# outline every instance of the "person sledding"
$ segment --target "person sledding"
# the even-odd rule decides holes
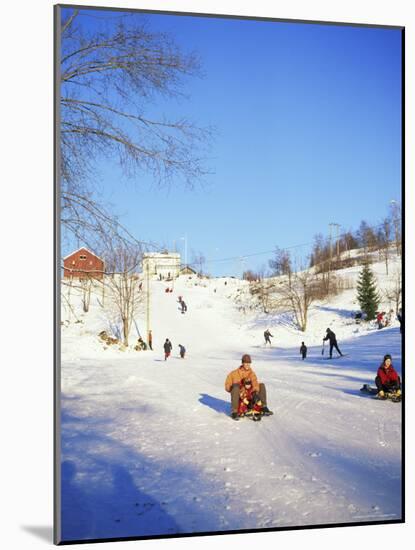
[[[338,346],[336,335],[330,328],[326,328],[326,335],[324,339],[323,337],[323,343],[328,340],[330,345],[329,352],[329,356],[331,360],[332,357],[333,348],[335,348],[341,357],[343,355]]]
[[[401,398],[401,382],[399,377],[392,364],[392,358],[390,354],[386,354],[381,365],[378,369],[376,379],[375,377],[375,382],[378,392],[377,397],[381,399],[386,399],[390,393],[397,398]]]
[[[251,366],[251,358],[249,354],[243,354],[241,362],[241,366],[228,374],[225,381],[225,390],[231,394],[231,418],[238,421],[240,417],[238,412],[240,399],[240,384],[245,378],[249,378],[251,380],[253,391],[257,393],[262,404],[262,414],[268,416],[274,413],[268,409],[267,404],[266,389],[264,383],[259,383],[256,375]]]
[[[252,420],[257,421],[261,420],[262,410],[262,403],[257,392],[254,391],[252,383],[249,378],[246,378],[240,382],[240,387],[238,413],[239,417],[251,415]]]

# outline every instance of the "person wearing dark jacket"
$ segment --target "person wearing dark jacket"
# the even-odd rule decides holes
[[[300,348],[300,352],[303,360],[306,358],[307,354],[307,347],[303,341],[302,344]]]
[[[332,358],[333,347],[334,348],[335,348],[341,357],[343,355],[340,350],[338,346],[335,333],[329,328],[327,328],[326,332],[326,336],[327,337],[323,338],[323,342],[329,340],[330,347],[329,352],[329,357]]]
[[[400,309],[397,315],[397,320],[399,321],[400,325],[400,333],[402,333],[402,323],[403,321],[402,312]]]
[[[270,332],[268,328],[264,333],[265,342],[265,346],[268,342],[269,343],[271,347],[271,342],[270,337],[274,337],[273,336]]]
[[[166,340],[164,344],[165,360],[169,357],[172,350],[172,344],[168,338],[166,338]]]
[[[397,396],[401,396],[401,389],[400,378],[397,373],[393,367],[392,362],[392,358],[390,354],[386,354],[384,358],[382,363],[378,369],[377,374],[375,381],[378,391],[378,397],[383,398],[385,397],[385,393],[395,392]]]
[[[179,344],[179,350],[180,356],[181,358],[185,358],[185,354],[186,350],[184,346]]]

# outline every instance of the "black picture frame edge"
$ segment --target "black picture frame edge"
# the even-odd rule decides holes
[[[61,459],[60,426],[61,400],[60,402],[61,382],[60,370],[61,364],[60,328],[61,324],[60,307],[60,252],[60,110],[60,17],[62,8],[86,9],[109,11],[124,11],[141,13],[203,17],[278,22],[313,24],[377,28],[401,31],[401,194],[402,216],[401,254],[402,278],[402,304],[403,324],[401,349],[402,365],[402,385],[405,396],[405,251],[406,244],[405,225],[405,75],[405,26],[311,20],[291,19],[256,16],[216,14],[160,10],[69,4],[58,3],[53,6],[54,19],[53,46],[53,66],[54,70],[53,87],[54,98],[53,107],[54,132],[53,139],[54,148],[53,155],[54,222],[53,232],[54,262],[54,299],[53,386],[54,390],[53,401],[53,451],[54,455],[53,468],[53,517],[53,543],[60,546],[64,545],[146,540],[154,540],[240,534],[350,527],[362,527],[366,526],[400,524],[406,523],[406,502],[405,479],[406,466],[405,453],[406,428],[405,421],[405,399],[402,400],[401,419],[403,437],[401,450],[402,464],[401,487],[401,500],[402,510],[400,519],[376,521],[325,524],[236,530],[199,532],[181,534],[91,539],[61,541],[61,478],[60,463]]]
[[[53,233],[54,261],[54,309],[53,313],[54,325],[54,336],[53,355],[54,359],[53,374],[53,386],[54,390],[53,403],[54,410],[53,421],[54,432],[53,437],[53,449],[54,457],[53,478],[54,482],[53,489],[53,512],[54,516],[53,527],[53,541],[57,546],[61,541],[61,470],[60,466],[61,460],[60,422],[61,412],[61,346],[60,323],[61,319],[60,288],[60,239],[61,235],[60,228],[60,24],[61,8],[56,4],[53,9],[54,30],[53,34],[54,38],[53,53],[54,65],[53,86],[54,100],[53,111],[54,123],[53,136],[54,148],[53,157],[54,166],[53,170],[54,178],[53,186],[54,192],[53,208],[54,212],[54,229]]]
[[[316,20],[309,20],[285,18],[278,18],[256,15],[234,15],[214,13],[198,12],[189,12],[169,10],[162,10],[139,8],[114,7],[101,6],[57,3],[53,7],[106,11],[126,11],[130,12],[154,14],[165,15],[176,15],[227,19],[254,20],[259,21],[282,22],[290,23],[309,24],[319,24],[333,26],[350,26],[374,28],[397,30],[406,28],[401,25],[374,24],[353,22],[330,21]]]

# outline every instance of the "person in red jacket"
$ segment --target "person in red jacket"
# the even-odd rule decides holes
[[[246,378],[240,382],[240,387],[238,413],[239,416],[243,416],[247,414],[252,414],[253,420],[261,420],[262,407],[262,403],[257,392],[255,392],[251,381],[249,378]]]
[[[392,362],[392,358],[390,354],[386,354],[384,357],[383,362],[378,369],[377,374],[375,381],[378,391],[378,397],[383,398],[385,397],[385,393],[390,392],[395,392],[399,397],[401,394],[401,389],[400,378],[397,373],[393,367]]]

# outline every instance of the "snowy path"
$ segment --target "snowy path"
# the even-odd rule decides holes
[[[397,328],[376,332],[341,343],[348,357],[325,362],[321,356],[321,347],[310,347],[307,362],[301,362],[297,349],[263,349],[247,330],[232,302],[224,297],[224,289],[213,294],[211,289],[183,288],[183,294],[189,306],[188,314],[182,316],[175,303],[177,294],[164,295],[161,285],[154,297],[154,309],[164,314],[153,320],[156,352],[124,353],[109,351],[98,355],[92,346],[81,355],[75,352],[76,332],[67,333],[62,369],[63,539],[71,539],[137,536],[396,519],[400,517],[401,404],[377,401],[359,393],[361,385],[372,380],[380,359],[386,351],[393,353],[395,366],[400,370],[400,336]],[[254,370],[267,387],[269,407],[276,413],[257,424],[245,419],[235,423],[229,417],[229,399],[223,387],[226,374],[238,366],[241,352],[252,353]],[[165,334],[174,344],[173,356],[165,363],[160,348]],[[177,358],[177,346],[180,342],[190,350],[185,361]]]

